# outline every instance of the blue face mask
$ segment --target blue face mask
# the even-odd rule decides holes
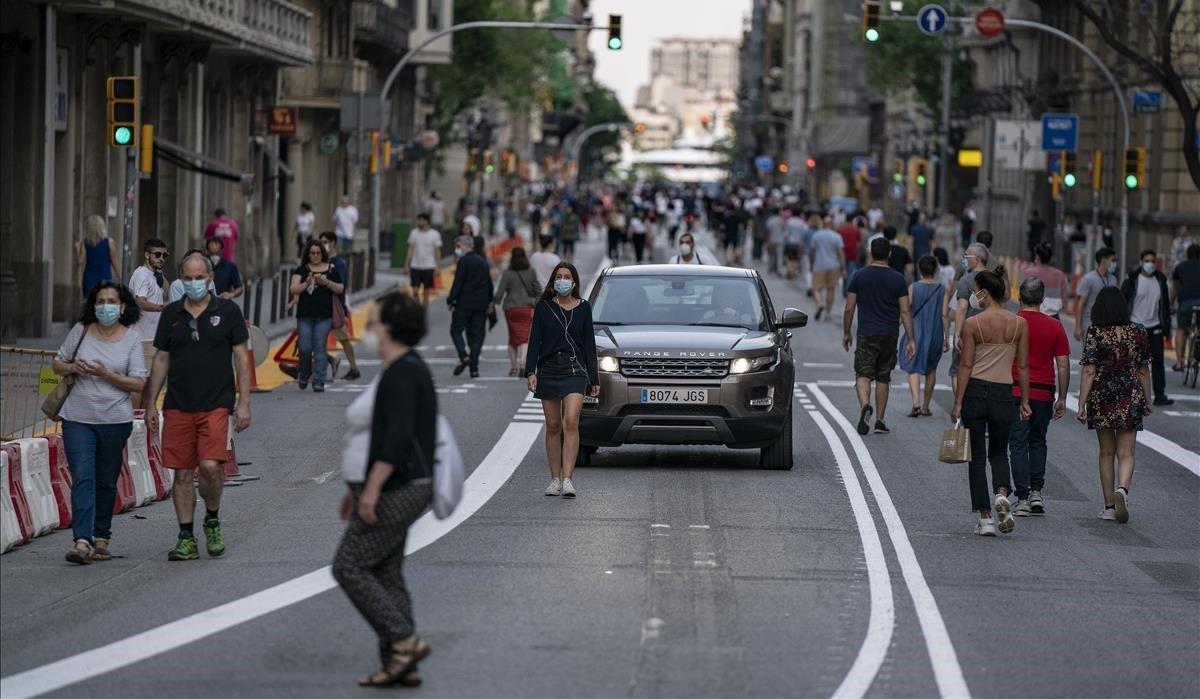
[[[969,264],[968,259],[964,258],[959,262],[961,262],[961,266],[964,271],[967,271],[969,268]]]
[[[196,280],[184,280],[183,283],[185,295],[192,300],[199,300],[205,297],[208,293],[207,280],[201,279]]]
[[[95,305],[95,314],[97,319],[102,326],[107,327],[114,325],[118,320],[120,316],[120,304],[98,304]]]
[[[574,287],[573,281],[565,279],[556,279],[553,286],[556,293],[564,296],[570,293]]]

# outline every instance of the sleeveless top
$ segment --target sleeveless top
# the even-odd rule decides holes
[[[1017,352],[1016,337],[1017,328],[1013,330],[1013,338],[1002,343],[989,343],[983,341],[982,329],[979,329],[978,339],[976,343],[974,364],[972,369],[971,378],[997,383],[1012,385],[1012,366]]]
[[[86,257],[85,267],[83,273],[83,284],[85,297],[95,283],[111,279],[111,254],[108,237],[103,237],[94,246],[85,239],[83,243]]]

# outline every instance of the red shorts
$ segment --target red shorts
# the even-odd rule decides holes
[[[222,463],[230,457],[230,409],[220,408],[205,412],[186,412],[172,409],[163,411],[162,439],[163,463],[168,469],[196,469],[201,461],[210,460]]]

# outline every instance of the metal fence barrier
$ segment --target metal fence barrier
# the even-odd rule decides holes
[[[58,423],[44,417],[41,411],[41,405],[46,396],[57,384],[59,377],[53,373],[52,365],[56,352],[49,350],[37,350],[4,346],[0,348],[0,376],[2,380],[0,387],[0,437],[8,440],[59,432]]]

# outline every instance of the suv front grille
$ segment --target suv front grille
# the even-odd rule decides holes
[[[728,373],[729,361],[716,359],[620,359],[620,368],[623,376],[638,378],[723,378]]]
[[[622,406],[618,413],[618,417],[626,417],[631,415],[642,417],[671,416],[675,417],[684,416],[703,416],[729,418],[729,412],[725,407],[717,405],[661,404],[631,404]]]

